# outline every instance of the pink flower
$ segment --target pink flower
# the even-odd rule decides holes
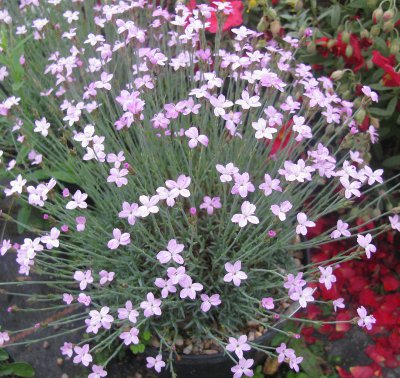
[[[233,106],[233,102],[226,100],[225,96],[221,93],[218,97],[212,96],[210,96],[209,100],[211,104],[214,108],[214,112],[215,116],[222,116],[226,113],[224,109]]]
[[[232,378],[240,378],[244,375],[248,377],[252,377],[254,374],[252,369],[250,369],[254,362],[254,360],[252,359],[245,359],[243,358],[239,360],[238,364],[231,368],[231,372],[234,373]]]
[[[83,232],[85,230],[86,222],[86,217],[83,216],[79,216],[75,218],[76,224],[76,230],[79,232]]]
[[[238,194],[243,198],[247,197],[248,193],[253,191],[254,193],[255,189],[254,185],[250,182],[249,178],[249,174],[246,172],[242,174],[237,173],[233,176],[235,183],[231,191],[232,194]]]
[[[12,245],[10,240],[5,240],[5,238],[2,242],[0,249],[0,255],[3,256],[4,256],[7,251],[12,248]]]
[[[87,199],[88,195],[85,193],[83,193],[79,190],[77,190],[72,197],[73,200],[67,203],[66,208],[67,209],[72,210],[77,208],[81,208],[83,209],[87,208],[87,203],[84,201]]]
[[[155,357],[147,357],[146,359],[147,363],[146,367],[149,368],[154,368],[156,372],[160,373],[162,368],[164,368],[166,364],[165,363],[162,359],[162,355],[160,354]]]
[[[180,195],[186,198],[190,197],[190,191],[186,188],[188,188],[191,182],[191,178],[182,174],[178,177],[176,181],[171,180],[167,180],[165,183],[167,187],[168,188],[172,190],[177,189]]]
[[[120,338],[125,341],[124,342],[125,345],[135,344],[139,344],[139,342],[140,342],[138,337],[139,331],[136,327],[132,327],[129,331],[121,333]]]
[[[83,293],[80,293],[77,300],[78,302],[86,306],[87,308],[91,303],[91,298],[90,296]]]
[[[53,227],[48,235],[45,235],[41,237],[41,242],[44,244],[46,244],[46,248],[49,250],[51,250],[54,246],[54,248],[58,248],[59,246],[59,242],[58,238],[60,235],[60,231],[55,227]]]
[[[113,230],[113,234],[114,238],[109,241],[107,245],[109,249],[113,249],[112,250],[116,249],[121,245],[127,245],[131,242],[130,235],[129,233],[122,233],[120,229],[116,228]]]
[[[198,143],[199,143],[207,147],[209,141],[207,136],[205,135],[199,135],[199,130],[195,127],[190,127],[189,129],[185,131],[185,135],[190,139],[188,144],[191,149],[193,149],[197,147]]]
[[[162,278],[156,278],[155,282],[154,282],[157,287],[161,289],[161,294],[162,298],[167,298],[170,292],[171,293],[176,293],[177,290],[171,279],[166,280]]]
[[[151,197],[142,195],[138,198],[142,205],[138,209],[138,214],[142,217],[147,217],[148,215],[158,213],[159,209],[157,205],[159,201],[159,197],[156,195]]]
[[[264,183],[263,183],[259,185],[259,189],[263,190],[265,196],[269,196],[274,190],[277,191],[282,192],[282,188],[280,186],[280,180],[278,179],[272,179],[270,175],[265,173],[264,178]]]
[[[373,315],[367,315],[367,313],[366,309],[362,306],[357,309],[357,312],[360,318],[358,321],[358,325],[361,327],[364,327],[368,329],[366,330],[370,330],[372,329],[372,325],[376,323],[376,320]]]
[[[233,163],[229,163],[225,166],[218,164],[216,166],[217,171],[220,173],[221,173],[220,180],[222,182],[228,182],[232,181],[232,177],[239,172],[239,170]]]
[[[63,296],[63,301],[68,305],[72,303],[74,298],[73,297],[72,295],[68,293],[64,293]]]
[[[113,281],[115,274],[114,272],[108,272],[104,270],[103,270],[99,272],[100,279],[99,283],[101,284],[99,285],[104,285],[108,282],[109,282]]]
[[[119,212],[119,217],[122,218],[127,218],[128,222],[130,225],[134,225],[136,222],[136,217],[140,216],[138,209],[139,207],[137,203],[134,203],[130,204],[127,202],[123,202],[122,206],[122,210],[123,211]]]
[[[123,168],[124,169],[112,168],[111,168],[109,174],[110,172],[110,174],[107,179],[108,184],[109,183],[113,183],[113,182],[119,187],[123,186],[128,184],[128,181],[126,177],[129,173],[127,169]]]
[[[154,295],[151,292],[147,294],[147,301],[142,301],[140,305],[140,306],[144,311],[144,316],[146,317],[150,317],[154,315],[159,316],[161,315],[161,308],[160,310],[161,300],[159,299],[155,299]]]
[[[0,332],[0,346],[2,346],[7,342],[11,339],[10,338],[8,332]]]
[[[253,224],[257,224],[259,223],[259,219],[254,215],[256,208],[256,206],[252,204],[248,201],[246,201],[241,205],[241,209],[242,213],[240,214],[234,214],[231,220],[234,223],[238,223],[239,227],[245,227],[247,224],[249,222]]]
[[[49,124],[44,116],[41,120],[37,120],[35,121],[35,125],[34,132],[40,133],[42,136],[47,137],[48,135],[48,131],[50,127],[50,122]]]
[[[90,353],[89,352],[89,344],[85,344],[83,347],[75,346],[73,351],[77,354],[76,355],[73,360],[74,364],[83,363],[81,364],[87,367],[91,363],[93,359]]]
[[[363,86],[361,89],[362,92],[374,102],[378,102],[378,94],[376,92],[372,91],[370,87],[368,86]]]
[[[76,271],[74,274],[74,279],[80,283],[79,285],[81,290],[85,290],[88,284],[92,283],[93,281],[92,273],[91,270],[88,270],[84,272],[80,271]]]
[[[241,261],[237,261],[233,264],[229,263],[229,262],[225,264],[225,269],[228,273],[224,276],[223,281],[225,282],[229,282],[233,281],[233,282],[235,286],[240,286],[241,282],[241,280],[245,280],[248,278],[246,273],[242,271],[241,270]]]
[[[177,239],[171,239],[168,243],[167,247],[167,251],[160,251],[157,255],[157,259],[163,264],[168,263],[171,259],[175,261],[175,262],[179,264],[183,264],[185,262],[180,254],[183,250],[184,249],[184,245],[182,244],[178,244],[176,240]]]
[[[335,300],[334,299],[332,303],[334,307],[334,310],[336,313],[337,309],[338,308],[345,308],[344,301],[344,299],[343,298],[339,298]]]
[[[314,301],[314,297],[312,296],[313,292],[313,289],[309,287],[305,287],[307,288],[297,290],[290,295],[290,298],[294,301],[298,301],[300,305],[303,309],[307,307],[307,303],[310,302]]]
[[[211,306],[218,306],[221,304],[220,295],[218,294],[214,294],[210,296],[209,296],[206,294],[201,294],[201,301],[202,299],[201,310],[204,312],[208,312],[211,308]]]
[[[286,213],[292,208],[292,204],[288,201],[284,201],[278,205],[275,204],[270,207],[271,210],[274,215],[278,216],[278,217],[281,221],[285,221],[286,219]]]
[[[364,248],[367,258],[370,259],[371,257],[371,253],[375,253],[376,251],[376,246],[372,244],[371,245],[372,237],[369,233],[364,236],[362,235],[358,235],[357,237],[357,241],[360,247]]]
[[[243,352],[245,351],[249,351],[251,348],[249,344],[247,344],[247,336],[245,335],[241,335],[238,339],[231,337],[229,337],[229,342],[226,347],[226,350],[235,353],[239,359],[243,359]]]
[[[125,308],[119,308],[118,311],[118,317],[120,320],[129,319],[129,321],[135,324],[137,321],[137,317],[139,316],[139,312],[134,309],[131,301],[127,301],[125,304]]]
[[[104,370],[102,366],[93,364],[95,365],[92,365],[92,374],[91,372],[88,376],[88,378],[102,378],[107,376],[107,372]]]
[[[326,269],[323,267],[319,266],[319,269],[321,273],[319,280],[320,283],[325,285],[326,289],[329,290],[332,288],[332,283],[336,282],[336,276],[332,274],[332,267],[328,266]]]
[[[346,199],[350,199],[352,195],[359,197],[361,196],[361,192],[359,190],[362,184],[358,181],[354,181],[350,183],[349,179],[345,177],[340,177],[340,181],[343,186],[345,190],[345,197]]]
[[[267,298],[263,298],[261,302],[262,306],[263,307],[268,310],[270,310],[274,309],[274,301],[272,297],[265,297]]]
[[[339,219],[337,222],[337,228],[330,234],[331,238],[335,239],[340,237],[343,236],[347,237],[351,236],[351,234],[348,230],[349,225],[341,220]]]
[[[105,306],[100,309],[100,311],[94,310],[90,311],[89,314],[91,318],[90,321],[90,325],[96,327],[102,327],[105,329],[110,329],[114,319],[111,315],[109,315],[110,308],[106,306]]]
[[[214,197],[212,198],[208,196],[205,196],[203,199],[204,202],[200,205],[200,209],[206,209],[207,213],[210,215],[212,215],[214,211],[214,209],[218,209],[222,207],[220,200],[220,197]]]
[[[179,284],[183,288],[180,292],[180,299],[184,299],[188,297],[193,300],[196,298],[197,291],[202,291],[204,286],[199,283],[193,283],[192,278],[188,276],[187,275],[184,279],[180,280]]]
[[[243,108],[241,109],[247,110],[253,107],[260,107],[261,105],[260,101],[259,103],[260,96],[252,96],[251,98],[249,94],[245,89],[242,93],[242,98],[236,101],[235,104],[239,105]]]
[[[178,284],[180,281],[184,279],[187,275],[185,272],[185,267],[181,266],[177,268],[173,267],[171,267],[167,269],[167,274],[168,276],[171,280],[174,285]]]
[[[396,230],[400,232],[400,219],[399,215],[395,214],[393,217],[389,216],[389,219],[392,229]]]
[[[273,134],[277,133],[277,129],[269,126],[267,126],[267,122],[265,119],[261,118],[256,122],[252,122],[252,128],[256,131],[255,136],[256,139],[263,139],[263,138],[271,140],[274,138]]]
[[[317,225],[314,222],[310,221],[307,219],[307,215],[304,213],[301,212],[297,214],[298,225],[296,227],[296,232],[297,234],[306,235],[307,233],[307,228],[314,227]]]
[[[61,354],[70,358],[72,357],[73,353],[73,347],[72,343],[68,342],[64,342],[63,346],[61,348],[60,346]]]
[[[281,363],[287,358],[294,355],[294,350],[290,348],[287,348],[286,344],[285,343],[281,343],[279,347],[276,348],[276,352],[278,353],[278,362]]]

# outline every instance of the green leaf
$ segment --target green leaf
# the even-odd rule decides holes
[[[56,179],[58,181],[62,181],[68,183],[74,184],[78,183],[78,178],[72,173],[68,171],[52,171],[52,172],[45,170],[38,170],[26,176],[29,179],[38,181],[47,179],[52,178]]]
[[[147,330],[143,332],[142,335],[142,339],[147,342],[148,341],[151,339],[152,335],[150,331]]]
[[[141,343],[136,345],[132,345],[131,344],[130,349],[134,355],[135,354],[143,353],[145,349],[145,345]]]
[[[8,363],[8,367],[10,367],[13,374],[19,377],[34,377],[35,373],[35,372],[33,368],[30,364],[23,362],[17,362],[9,364]]]
[[[341,13],[341,8],[339,4],[337,4],[332,7],[331,16],[331,25],[333,29],[335,29],[339,26]]]
[[[10,376],[13,372],[11,368],[10,368],[8,364],[3,364],[5,365],[0,365],[0,376],[5,377]]]
[[[23,145],[19,151],[16,159],[17,164],[21,164],[25,158],[28,154],[31,149],[31,147],[27,145]]]
[[[394,169],[400,169],[400,155],[396,155],[386,159],[382,162],[382,166],[385,168]]]
[[[386,53],[388,52],[388,48],[386,43],[384,39],[378,36],[374,36],[373,40],[375,45],[376,46],[377,46],[380,51],[384,53]]]
[[[0,349],[0,361],[4,361],[9,359],[9,356],[5,349],[1,348],[3,349]]]
[[[386,118],[391,116],[394,112],[396,107],[397,102],[397,98],[395,97],[393,97],[389,102],[386,108],[386,109],[379,108],[377,107],[371,108],[369,109],[371,114],[375,116],[382,117]]]
[[[24,231],[26,227],[23,224],[27,225],[29,222],[30,214],[31,216],[32,207],[27,205],[24,205],[19,209],[17,217],[18,222],[23,223],[21,224],[17,224],[17,229],[20,234]]]
[[[364,9],[368,9],[369,7],[368,1],[364,0],[353,0],[355,1],[350,1],[350,3],[346,6],[352,7],[350,8],[355,8],[360,9],[358,8]]]

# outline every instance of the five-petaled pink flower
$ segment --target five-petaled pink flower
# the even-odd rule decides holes
[[[272,297],[265,297],[267,298],[262,298],[261,304],[264,309],[270,310],[274,309],[275,305],[274,306],[274,301]]]
[[[234,223],[238,223],[239,227],[244,227],[246,226],[248,222],[253,224],[257,224],[259,223],[259,219],[254,215],[256,208],[256,206],[252,204],[248,201],[246,201],[241,205],[241,209],[242,213],[238,214],[234,214],[231,220]]]
[[[200,135],[198,129],[195,127],[190,127],[189,129],[185,131],[185,135],[190,139],[188,143],[189,147],[192,149],[196,148],[198,144],[199,143],[207,147],[209,142],[208,137],[205,135]]]
[[[161,304],[161,300],[154,297],[153,293],[149,292],[146,297],[148,301],[142,301],[140,305],[140,306],[144,311],[144,316],[146,317],[150,317],[154,315],[159,316],[161,315],[161,307],[160,309]]]
[[[358,235],[357,237],[357,241],[360,247],[364,248],[367,258],[370,259],[371,257],[371,253],[375,253],[377,249],[376,250],[376,246],[371,243],[372,239],[372,235],[368,233],[369,234],[363,235]]]
[[[113,281],[115,274],[114,272],[108,272],[104,270],[103,270],[99,272],[100,279],[99,283],[101,284],[99,285],[104,285],[108,282],[109,282]]]
[[[92,374],[91,372],[88,376],[88,378],[102,378],[107,376],[107,373],[102,366],[93,364],[92,367]]]
[[[125,341],[124,342],[125,345],[135,344],[139,344],[139,342],[140,342],[138,337],[139,331],[136,327],[132,327],[130,330],[125,332],[121,333],[120,338]]]
[[[239,359],[243,359],[243,352],[249,351],[251,348],[249,344],[247,344],[247,336],[245,335],[241,335],[238,339],[231,337],[228,338],[229,342],[226,347],[226,351],[234,352]]]
[[[84,201],[87,199],[88,195],[85,193],[83,193],[79,190],[77,190],[72,197],[72,201],[69,201],[66,206],[66,209],[71,210],[78,208],[82,208],[83,209],[87,208],[87,203]]]
[[[243,198],[247,197],[248,193],[253,191],[254,193],[255,189],[254,185],[250,182],[249,175],[246,171],[245,173],[241,174],[238,173],[233,176],[235,184],[234,185],[231,190],[232,195],[233,194],[238,194]]]
[[[221,174],[220,179],[221,182],[228,182],[232,181],[232,177],[239,172],[239,170],[233,163],[229,163],[225,166],[221,165],[222,164],[217,164],[216,167],[217,171]]]
[[[146,367],[149,368],[154,368],[156,372],[160,373],[162,368],[165,367],[166,364],[165,363],[162,359],[162,355],[160,354],[155,357],[147,357],[146,359],[147,363]]]
[[[245,359],[243,358],[239,360],[238,364],[234,366],[230,369],[233,374],[233,378],[240,378],[244,375],[248,377],[252,377],[254,374],[252,369],[250,369],[255,361],[252,359]]]
[[[201,310],[204,312],[208,312],[211,308],[211,306],[218,306],[222,303],[220,299],[220,295],[218,294],[214,294],[210,296],[209,296],[206,294],[201,294],[201,301],[202,299]]]
[[[358,325],[361,327],[364,327],[368,329],[366,330],[370,330],[372,329],[372,325],[376,323],[376,320],[373,315],[367,315],[367,311],[366,311],[365,307],[362,306],[357,309],[357,312],[360,318],[358,321]]]
[[[80,283],[80,285],[79,285],[81,290],[85,290],[88,284],[92,283],[93,281],[92,273],[91,270],[88,270],[84,272],[80,271],[76,271],[74,274],[74,279]]]
[[[247,279],[247,275],[245,272],[241,271],[241,261],[237,261],[233,264],[229,262],[225,264],[225,269],[228,273],[224,276],[223,280],[226,282],[231,282],[232,280],[235,286],[240,286],[242,280],[246,280]]]
[[[278,204],[271,205],[270,210],[271,208],[272,213],[277,216],[281,221],[285,221],[286,219],[286,213],[291,210],[292,206],[292,205],[289,201],[285,201],[277,205]]]
[[[203,285],[199,283],[193,283],[192,278],[188,276],[186,276],[186,277],[179,282],[179,283],[182,288],[182,289],[179,294],[181,299],[184,299],[188,297],[193,300],[196,298],[197,291],[202,291],[203,289]]]
[[[300,305],[303,309],[307,307],[307,303],[310,302],[314,301],[313,292],[314,291],[311,287],[307,287],[303,289],[301,288],[297,290],[290,295],[290,298],[294,301],[298,301]]]
[[[4,344],[10,340],[10,338],[8,332],[0,332],[0,346],[4,345]]]
[[[177,239],[171,239],[168,243],[167,247],[167,251],[163,250],[161,251],[157,254],[157,258],[160,262],[160,263],[164,264],[168,263],[171,259],[177,263],[179,264],[183,264],[184,260],[180,254],[183,250],[184,249],[184,245],[182,244],[178,244],[176,240]]]
[[[319,266],[319,268],[321,275],[319,279],[319,281],[320,283],[325,285],[326,289],[329,290],[332,288],[332,283],[336,282],[336,276],[331,272],[333,272],[332,267],[329,266],[326,268]]]
[[[212,198],[208,196],[206,196],[203,198],[203,202],[200,206],[200,209],[205,209],[209,215],[212,215],[214,211],[214,209],[218,209],[222,207],[220,200],[220,197],[214,197]]]
[[[137,321],[137,317],[139,316],[139,312],[133,308],[132,302],[131,301],[127,301],[125,304],[125,308],[119,308],[118,311],[118,319],[122,320],[127,319],[129,319],[129,321],[135,324]]]
[[[118,248],[120,244],[121,245],[127,245],[131,242],[130,235],[129,233],[122,233],[120,229],[116,228],[113,230],[113,234],[114,238],[110,240],[109,239],[108,245],[107,243],[108,248],[113,250]]]
[[[75,346],[73,351],[77,354],[76,355],[73,360],[73,362],[77,364],[80,363],[85,366],[87,367],[91,363],[93,359],[90,353],[89,352],[89,344],[86,344],[82,346],[84,347]]]
[[[313,222],[308,220],[307,216],[305,213],[301,212],[297,214],[297,218],[298,224],[296,227],[296,233],[305,236],[307,233],[307,228],[315,227],[317,225]]]
[[[351,236],[351,234],[348,230],[349,225],[341,220],[339,219],[337,222],[337,228],[330,234],[331,238],[335,239],[340,237],[343,236],[347,237]]]

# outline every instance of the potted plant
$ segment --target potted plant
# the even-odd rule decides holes
[[[273,331],[281,332],[278,322],[289,317],[286,307],[304,308],[314,300],[315,281],[321,281],[328,289],[335,283],[334,267],[342,261],[361,256],[374,257],[373,236],[379,229],[360,232],[354,221],[358,215],[377,205],[379,199],[367,200],[363,194],[382,186],[382,170],[372,170],[363,160],[362,143],[371,136],[360,132],[355,140],[353,119],[358,110],[335,94],[328,78],[315,79],[307,66],[296,61],[295,50],[302,41],[286,36],[284,48],[271,44],[257,51],[258,33],[243,27],[232,29],[232,38],[222,31],[232,9],[229,2],[187,8],[182,3],[171,9],[143,1],[100,4],[93,1],[67,3],[54,0],[44,4],[11,5],[0,13],[9,28],[3,54],[9,57],[21,39],[24,43],[23,69],[25,78],[14,96],[3,99],[4,121],[16,141],[17,157],[4,160],[11,181],[4,189],[5,197],[17,197],[43,212],[45,225],[19,246],[3,239],[1,254],[15,252],[22,276],[34,271],[51,278],[43,280],[58,293],[45,296],[58,301],[53,308],[67,307],[65,316],[42,325],[51,326],[80,321],[77,329],[89,335],[74,346],[67,338],[60,351],[75,363],[92,368],[89,378],[105,377],[107,364],[124,348],[139,345],[151,337],[158,353],[147,358],[147,367],[174,375],[183,355],[195,355],[207,368],[218,353],[226,353],[234,377],[251,376],[255,358],[246,353],[257,350],[286,362],[297,372],[302,358],[284,344],[276,348],[261,342]],[[330,260],[302,267],[297,253],[328,242],[332,238],[352,238],[354,247]],[[308,232],[323,215],[340,212],[336,227],[307,240]],[[369,329],[376,320],[362,308],[352,321]],[[0,332],[0,345],[12,344],[17,330]],[[366,87],[364,101],[375,101],[377,94]],[[335,310],[344,306],[340,298],[326,304]],[[211,22],[217,22],[216,37],[206,34]],[[3,86],[9,92],[13,90],[12,77],[6,77]],[[99,352],[112,349],[107,359],[96,361]],[[190,376],[205,376],[197,370]],[[29,228],[29,222],[15,220]]]

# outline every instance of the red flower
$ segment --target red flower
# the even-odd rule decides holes
[[[353,71],[356,72],[362,68],[364,64],[364,59],[361,53],[361,47],[359,38],[353,34],[350,35],[350,39],[348,44],[344,43],[342,40],[342,33],[340,33],[337,38],[336,44],[332,47],[332,51],[334,55],[343,57],[344,60],[347,66],[353,67]],[[346,51],[348,45],[352,47],[353,51],[351,56],[347,58]]]
[[[373,50],[372,54],[373,54],[372,62],[376,65],[384,70],[385,72],[382,79],[384,86],[389,87],[395,87],[400,86],[400,73],[395,71],[394,67],[396,64],[396,60],[393,54],[388,57],[384,57],[378,50]]]

